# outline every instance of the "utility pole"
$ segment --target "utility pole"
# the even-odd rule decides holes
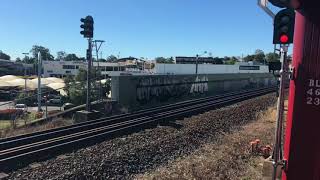
[[[38,112],[42,111],[41,110],[41,79],[42,63],[41,54],[42,53],[38,52]]]
[[[97,99],[101,100],[102,94],[102,89],[100,88],[102,88],[100,76],[101,76],[101,73],[99,63],[99,55],[98,57],[99,51],[102,45],[105,41],[103,40],[95,40],[93,41],[95,46],[96,55],[98,66],[98,72],[99,78],[97,78],[99,81],[99,96],[98,96],[99,98]],[[99,46],[98,44],[99,42]]]
[[[196,75],[198,75],[198,63],[199,55],[197,53],[196,58]]]
[[[26,76],[27,72],[26,74],[26,68],[24,64],[24,73],[25,85],[24,89],[25,93],[25,97],[27,93],[27,80]],[[28,53],[23,53],[21,54],[25,55],[25,59],[28,57],[26,56],[30,54]],[[24,62],[25,64],[27,63],[25,62]]]

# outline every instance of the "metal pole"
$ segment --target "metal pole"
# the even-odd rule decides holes
[[[26,70],[26,65],[25,67],[26,62],[24,62],[24,72],[25,86],[24,90],[25,92],[24,91],[26,97],[27,94],[27,82],[26,73],[27,75]],[[21,53],[26,56],[25,57],[24,59],[26,60],[27,56],[29,53]]]
[[[267,7],[268,1],[269,0],[258,0],[258,6],[264,10],[273,20],[275,16],[275,15],[271,10],[271,9]]]
[[[100,49],[102,45],[105,41],[103,40],[95,40],[94,42],[96,54],[98,66],[98,72],[99,78],[97,78],[99,81],[99,90],[98,99],[101,100],[102,95],[100,94],[102,94],[101,90],[102,84],[101,86],[100,72],[101,74],[100,70],[99,61],[98,54]],[[99,47],[97,43],[99,42],[99,44],[100,42]]]
[[[38,112],[42,111],[41,110],[41,71],[42,65],[41,65],[42,63],[41,54],[42,53],[38,52]]]
[[[92,53],[92,38],[88,38],[88,44],[87,61],[88,65],[87,72],[87,89],[86,106],[86,110],[88,111],[92,110],[90,108],[90,75],[91,69]]]
[[[283,120],[284,104],[285,84],[288,74],[287,60],[287,56],[288,46],[286,45],[282,45],[281,48],[281,53],[282,69],[280,75],[280,85],[278,101],[277,106],[277,121],[275,137],[275,145],[273,153],[273,165],[274,169],[273,170],[272,179],[275,180],[277,175],[277,168],[282,162],[281,163],[282,151],[282,139],[283,131],[282,133],[283,127]]]
[[[98,54],[99,48],[98,50],[97,43],[99,41],[95,40],[94,42],[96,55],[97,61],[97,65],[98,67],[96,68],[95,75],[96,78],[95,83],[97,79],[98,81],[99,79],[99,87],[98,100],[100,100],[101,96],[101,82],[100,78],[97,78],[97,72],[99,76],[100,69],[99,62],[99,58]],[[95,84],[96,86],[96,83]]]
[[[101,98],[101,87],[100,72],[99,59],[98,52],[102,43],[100,45],[98,50],[97,43],[97,41],[95,41],[96,56],[97,58],[98,68],[97,73],[98,71],[99,78],[97,78],[99,81],[99,89],[98,100],[102,99]]]
[[[47,105],[48,107],[47,100],[48,100],[47,97],[46,95],[45,102],[46,108],[45,106],[46,109],[45,110],[46,112],[45,117],[47,121],[48,113],[48,109]]]
[[[27,93],[26,94],[27,90],[27,85],[26,72],[26,68],[24,64],[24,77],[25,81],[24,88],[25,97]]]
[[[198,61],[199,55],[197,53],[196,58],[196,76],[198,73]]]

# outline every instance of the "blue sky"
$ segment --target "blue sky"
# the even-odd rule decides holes
[[[52,54],[56,57],[56,52],[62,50],[68,53],[75,53],[81,56],[85,56],[86,46],[86,41],[80,34],[80,18],[91,14],[95,21],[95,39],[102,39],[106,41],[102,48],[104,58],[111,54],[117,55],[120,51],[120,57],[130,56],[152,58],[160,56],[166,57],[183,55],[190,56],[206,51],[211,52],[213,56],[239,56],[253,53],[255,49],[261,49],[267,52],[273,51],[272,38],[272,19],[257,6],[256,0],[233,1],[217,0],[1,0],[0,13],[1,20],[0,37],[0,49],[15,58],[18,56],[22,57],[22,53],[29,51],[34,44],[41,45],[49,48]]]

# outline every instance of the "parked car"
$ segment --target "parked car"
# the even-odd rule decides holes
[[[52,94],[48,94],[50,95],[47,95],[47,99],[61,99],[61,96]]]
[[[62,102],[61,98],[57,99],[52,99],[48,100],[48,103],[51,104],[58,105],[62,104]]]
[[[28,111],[27,110],[27,105],[25,104],[16,104],[15,107],[15,109],[19,109],[23,111],[24,112]]]
[[[76,106],[75,105],[71,103],[65,103],[64,105],[63,103],[62,110],[64,111],[72,108]]]

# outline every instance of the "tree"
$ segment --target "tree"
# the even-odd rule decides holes
[[[266,56],[266,60],[268,63],[273,62],[279,61],[279,57],[280,58],[278,54],[276,53],[267,53]]]
[[[80,60],[79,57],[78,58],[76,54],[69,54],[65,56],[67,57],[64,58],[65,61],[79,61]]]
[[[65,51],[58,51],[57,54],[56,60],[60,60],[64,61],[67,55]]]
[[[258,48],[255,52],[254,59],[254,61],[261,63],[265,62],[265,55],[263,51],[259,49]]]
[[[77,60],[82,61],[86,61],[86,58],[85,57],[81,57]]]
[[[3,53],[0,49],[0,59],[5,60],[9,60],[12,58],[10,56],[5,53]]]
[[[227,61],[225,61],[225,64],[232,65],[233,65],[239,60],[235,57],[233,56]]]
[[[233,57],[232,55],[231,60],[237,62],[238,60],[239,59],[234,56]]]
[[[171,64],[175,63],[174,62],[174,61],[173,57],[168,58],[166,59],[166,63]]]
[[[109,62],[117,62],[117,60],[118,60],[116,56],[112,55],[111,55],[107,57],[106,61]]]
[[[156,57],[155,59],[156,63],[167,63],[167,59],[163,57]]]
[[[15,61],[18,62],[22,62],[22,61],[18,56]]]
[[[51,61],[55,59],[54,58],[50,53],[50,50],[49,49],[42,46],[37,45],[33,45],[32,49],[29,51],[32,53],[32,57],[35,59],[39,58],[38,57],[38,53],[40,52],[41,54],[42,60],[47,60]]]
[[[100,57],[98,61],[101,62],[106,62],[108,60],[101,58]]]
[[[254,61],[255,56],[253,55],[247,55],[247,56],[242,59],[246,62],[253,61]]]
[[[224,58],[214,57],[213,60],[213,64],[224,64],[224,61],[223,63]]]
[[[65,77],[64,81],[65,81],[66,86],[65,90],[66,88],[67,97],[66,97],[69,101],[70,102],[76,105],[80,105],[85,103],[86,101],[86,71],[82,69],[79,69],[79,73],[74,77],[70,76]]]
[[[86,81],[87,77],[87,71],[83,69],[79,69],[78,73],[75,77],[75,81],[80,81],[78,82]]]
[[[231,59],[231,58],[227,56],[224,56],[223,60],[224,62],[232,60]]]
[[[26,56],[22,59],[22,63],[23,62],[27,64],[35,64],[35,58],[31,58],[27,56]]]
[[[87,71],[83,69],[79,69],[78,73],[74,78],[70,76],[65,78],[66,87],[67,99],[72,103],[76,105],[80,105],[86,103],[86,96],[87,76]],[[91,86],[90,97],[91,101],[97,100],[99,95],[99,84],[97,80],[96,82],[96,70],[92,69],[90,74],[91,80],[90,82]],[[102,95],[106,96],[106,92],[109,92],[110,88],[110,86],[106,85],[102,86],[101,87]]]

